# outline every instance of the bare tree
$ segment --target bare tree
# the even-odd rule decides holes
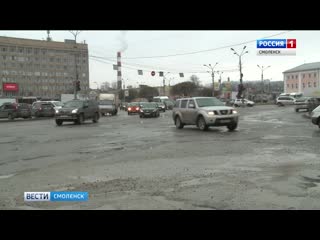
[[[111,83],[111,88],[113,89],[117,89],[118,86],[116,81]]]
[[[199,77],[197,75],[193,75],[190,77],[190,81],[194,83],[198,88],[200,84],[200,82]]]

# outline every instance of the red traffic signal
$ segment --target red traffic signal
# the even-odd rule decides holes
[[[155,71],[152,71],[151,74],[153,76],[155,76]]]

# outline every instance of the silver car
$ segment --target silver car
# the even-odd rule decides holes
[[[278,106],[293,105],[295,100],[295,98],[294,97],[286,96],[279,96],[276,101],[276,103]]]
[[[207,130],[211,126],[226,126],[231,132],[237,128],[239,116],[236,110],[232,107],[225,106],[223,103],[216,98],[212,97],[194,97],[192,98],[185,98],[176,100],[175,105],[173,109],[173,113],[172,117],[177,129],[181,129],[186,125],[195,125],[201,130]]]
[[[320,129],[320,104],[318,107],[314,109],[311,113],[311,119],[312,123],[319,126]]]
[[[307,110],[308,112],[308,102],[310,98],[311,97],[302,97],[294,100],[295,111],[298,112],[300,111],[298,110],[304,109],[302,110]]]

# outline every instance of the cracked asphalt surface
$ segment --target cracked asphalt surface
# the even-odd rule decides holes
[[[220,209],[320,209],[320,130],[308,119],[303,117],[303,113],[295,113],[292,107],[279,107],[272,105],[264,105],[251,108],[239,108],[240,120],[238,129],[234,132],[229,132],[225,127],[211,128],[206,132],[202,132],[194,126],[188,126],[178,131],[173,124],[170,111],[161,114],[160,118],[141,119],[137,116],[128,116],[125,111],[116,116],[102,117],[97,125],[89,121],[82,125],[65,124],[61,127],[56,126],[53,119],[34,120],[0,121],[0,209]],[[87,191],[89,195],[89,202],[24,202],[22,194],[26,191]]]

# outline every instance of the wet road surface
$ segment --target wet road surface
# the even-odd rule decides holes
[[[234,132],[227,131],[226,127],[211,128],[206,132],[202,132],[192,125],[178,131],[173,124],[170,111],[161,114],[159,118],[140,119],[137,115],[128,116],[125,111],[114,117],[102,117],[97,125],[89,121],[82,125],[65,124],[61,127],[56,126],[53,119],[10,121],[0,121],[0,209],[320,209],[320,130],[301,114],[294,112],[293,107],[281,107],[264,105],[251,108],[238,108],[241,115],[238,129]],[[89,191],[89,202],[23,202],[24,191]]]

